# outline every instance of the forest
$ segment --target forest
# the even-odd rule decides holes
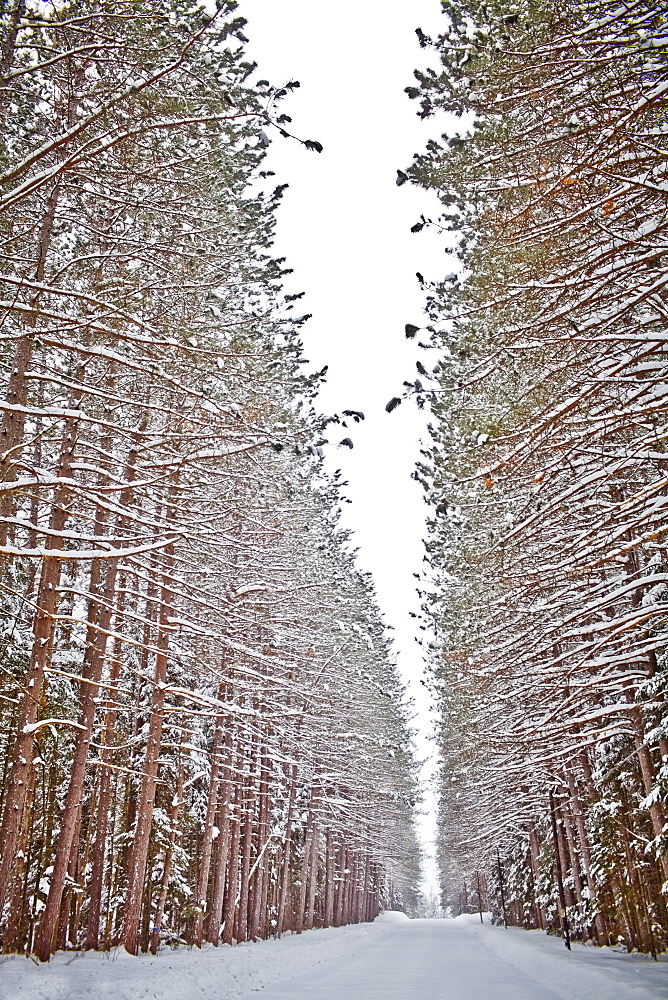
[[[123,948],[132,955],[183,946],[225,945],[374,920],[383,909],[428,916],[491,911],[493,921],[654,956],[668,950],[668,451],[668,10],[648,0],[441,0],[440,34],[415,33],[434,68],[417,70],[405,95],[428,128],[454,121],[396,174],[423,194],[425,209],[407,238],[432,230],[443,236],[442,274],[416,276],[424,293],[424,318],[404,328],[422,360],[386,410],[414,402],[429,422],[413,475],[423,489],[427,515],[418,635],[436,720],[440,911],[424,904],[418,824],[422,795],[409,698],[372,578],[358,566],[354,535],[342,525],[345,481],[323,459],[352,445],[361,410],[321,413],[317,393],[326,376],[305,358],[302,293],[286,292],[290,263],[275,252],[277,219],[286,185],[264,162],[274,135],[317,160],[324,148],[281,109],[300,81],[273,85],[247,54],[247,24],[235,0],[0,0],[0,380],[0,948],[45,962],[56,952]]]
[[[241,942],[303,929],[370,920],[384,907],[415,908],[420,865],[412,816],[418,791],[405,696],[370,578],[357,568],[348,533],[340,528],[341,482],[321,469],[326,427],[333,446],[364,416],[357,410],[322,416],[314,401],[323,372],[310,372],[302,350],[298,298],[283,291],[286,263],[271,253],[277,210],[284,188],[262,167],[271,129],[317,156],[320,142],[286,132],[280,101],[300,83],[248,82],[257,67],[245,58],[245,23],[232,0],[221,0],[211,12],[186,0],[13,0],[0,3],[2,139],[0,149],[2,244],[0,363],[4,385],[1,428],[0,571],[1,934],[3,952],[26,952],[45,962],[56,950],[124,948],[134,955],[167,945]]]
[[[407,92],[425,119],[444,111],[460,116],[460,130],[433,139],[405,172],[406,179],[438,194],[442,215],[417,221],[413,231],[436,225],[455,241],[449,274],[425,285],[431,340],[439,360],[405,392],[430,411],[430,437],[416,472],[429,505],[428,568],[421,582],[431,689],[440,707],[440,804],[438,846],[444,904],[456,912],[490,907],[507,922],[654,954],[667,949],[668,837],[668,730],[666,632],[668,624],[667,334],[668,300],[668,25],[665,5],[633,0],[501,3],[444,0],[444,33],[433,39],[418,29],[419,42],[435,56],[438,68],[419,73]]]

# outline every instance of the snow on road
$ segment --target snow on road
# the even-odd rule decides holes
[[[532,1000],[665,1000],[668,996],[668,963],[652,964],[643,956],[624,956],[606,949],[592,949],[576,945],[569,955],[560,940],[549,939],[541,933],[479,925],[477,916],[454,920],[406,920],[387,925],[386,933],[349,960],[317,970],[252,994],[258,1000],[381,1000]]]
[[[569,955],[561,941],[539,933],[480,925],[476,916],[450,920],[408,920],[401,914],[384,914],[372,925],[313,931],[275,941],[217,949],[164,951],[156,958],[147,955],[135,960],[119,950],[110,956],[60,954],[46,967],[18,957],[0,960],[0,1000],[308,1000],[490,1000],[665,1000],[668,996],[668,961],[654,963],[645,957],[576,945]]]

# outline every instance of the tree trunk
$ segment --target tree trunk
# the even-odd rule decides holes
[[[561,814],[567,852],[570,862],[570,867],[572,874],[576,901],[582,913],[583,911],[584,902],[583,891],[583,885],[579,859],[577,853],[572,820],[566,804],[561,809]]]
[[[227,886],[224,905],[224,921],[222,939],[225,944],[232,944],[234,939],[234,921],[237,904],[237,891],[239,860],[238,856],[240,836],[242,801],[242,791],[241,782],[237,780],[235,787],[235,801],[231,817],[231,840],[229,854]]]
[[[283,845],[283,861],[280,879],[279,897],[277,914],[276,935],[280,938],[283,932],[285,917],[285,912],[290,880],[291,844],[293,819],[296,789],[297,765],[293,764],[292,769],[286,821],[286,827]]]
[[[161,884],[152,927],[150,941],[150,951],[153,955],[157,955],[160,939],[160,931],[164,914],[174,857],[174,851],[177,837],[179,816],[183,802],[184,778],[184,768],[182,763],[179,767],[176,791],[169,814],[170,831],[169,842],[165,854]]]
[[[529,839],[530,859],[535,887],[540,875],[540,861],[539,863],[540,852],[537,833],[534,825],[532,825],[529,831]],[[547,920],[544,912],[536,900],[534,906],[537,928],[543,931],[547,925]]]
[[[326,833],[326,861],[324,915],[323,921],[325,927],[332,926],[334,917],[334,858],[333,835],[329,827]]]
[[[308,875],[310,866],[313,831],[313,813],[309,810],[305,834],[302,865],[300,877],[300,888],[297,912],[295,916],[295,933],[299,934],[303,931],[305,917],[308,883]]]
[[[207,921],[207,940],[218,947],[220,941],[226,874],[229,864],[229,855],[231,835],[230,827],[234,817],[230,815],[233,788],[232,777],[232,762],[233,758],[231,725],[229,721],[225,739],[226,761],[223,778],[222,799],[219,809],[218,827],[219,831],[216,843],[216,861],[212,892],[211,905]]]
[[[25,12],[26,5],[24,0],[15,0],[14,8],[10,18],[0,56],[0,78],[2,82],[0,89],[0,105],[4,108],[8,104],[9,92],[5,82],[12,65],[20,24]]]
[[[33,802],[36,780],[36,770],[32,767],[29,777],[30,785],[27,791],[21,831],[18,843],[13,882],[13,891],[10,898],[7,926],[3,938],[3,952],[8,953],[13,953],[19,950],[22,937],[22,923],[25,892],[25,880],[28,875],[27,857],[29,849],[29,844],[33,823]]]
[[[343,842],[339,846],[338,854],[339,858],[338,870],[339,872],[336,893],[334,925],[338,927],[343,924],[344,916],[344,901],[346,880],[345,876],[346,860],[347,852]]]
[[[36,319],[40,293],[36,293],[31,302],[31,310],[26,319],[27,332],[17,342],[6,394],[6,402],[0,426],[0,480],[4,483],[15,482],[17,475],[18,463],[25,424],[25,414],[23,410],[28,400],[29,382],[26,376],[31,363],[35,337]],[[49,251],[57,207],[62,185],[62,177],[58,177],[47,200],[46,209],[38,237],[35,282],[42,283],[45,277],[47,256]],[[14,507],[14,499],[11,490],[3,493],[0,503],[0,548],[7,544],[9,526],[6,519],[11,517]],[[0,561],[4,558],[0,552]]]
[[[571,804],[580,843],[582,858],[582,867],[592,905],[596,911],[594,918],[594,925],[600,944],[606,944],[608,940],[608,933],[604,917],[598,908],[596,886],[591,873],[591,857],[589,840],[586,828],[583,809],[576,782],[572,770],[568,767],[566,771]]]
[[[240,879],[238,895],[239,899],[237,914],[237,927],[236,938],[237,942],[245,942],[248,937],[249,874],[251,865],[251,853],[254,819],[255,786],[252,768],[254,759],[250,755],[248,771],[248,782],[245,795],[242,800],[243,830],[243,836],[241,848],[241,860]]]
[[[258,833],[257,844],[258,856],[251,897],[249,917],[249,936],[252,941],[257,941],[261,920],[261,908],[264,892],[266,866],[265,853],[268,840],[269,810],[269,798],[268,785],[269,781],[268,762],[264,751],[262,752],[259,794]]]
[[[106,650],[107,636],[111,621],[115,592],[118,562],[115,557],[107,566],[102,605],[97,609],[94,599],[88,617],[94,622],[97,617],[97,628],[92,624],[88,631],[88,664],[83,673],[82,709],[79,724],[81,735],[77,742],[65,804],[48,898],[38,931],[34,950],[37,957],[42,961],[48,961],[54,946],[54,939],[63,892],[68,872],[68,864],[77,835],[84,791],[84,782],[97,705],[99,688]],[[90,587],[95,599],[96,581]],[[96,569],[94,560],[92,572]]]
[[[169,620],[171,616],[171,595],[170,588],[174,563],[173,547],[170,543],[166,553],[162,585],[157,647],[153,684],[153,693],[150,712],[148,737],[138,809],[137,822],[129,858],[128,871],[128,882],[121,935],[124,947],[131,954],[136,955],[145,875],[157,783],[158,765],[165,708],[167,668],[169,645]]]
[[[43,691],[45,670],[51,658],[61,570],[60,559],[45,555],[42,564],[37,595],[37,606],[33,622],[33,643],[24,692],[19,712],[18,733],[13,752],[13,761],[9,788],[6,799],[1,833],[2,855],[0,862],[0,913],[4,908],[22,821],[22,815],[32,767],[35,727]],[[47,535],[46,550],[59,548],[62,543],[58,533],[62,532],[67,518],[66,501],[69,489],[58,485],[54,492],[54,499],[50,519],[51,534]],[[64,429],[57,471],[58,478],[71,478],[71,466],[76,436],[76,424],[68,420]]]
[[[315,819],[313,825],[310,857],[308,867],[308,886],[307,905],[305,917],[305,925],[306,929],[312,929],[314,925],[314,910],[318,876],[318,857],[319,835],[319,827],[317,819]]]
[[[195,898],[196,914],[193,927],[192,942],[201,948],[209,877],[214,839],[213,838],[218,799],[219,778],[222,764],[221,757],[224,735],[224,719],[220,715],[216,720],[212,750],[212,760],[207,802],[207,809],[204,824]],[[223,697],[224,685],[221,685],[218,694],[219,700]],[[219,838],[223,831],[219,831]]]
[[[559,807],[555,806],[555,815],[557,834],[557,844],[562,873],[563,873],[565,899],[567,907],[572,907],[576,904],[573,890],[570,885],[566,882],[570,868],[566,841],[564,829],[564,821]]]
[[[657,784],[655,771],[650,751],[646,744],[641,712],[639,708],[634,708],[631,712],[631,718],[637,755],[639,760],[642,779],[645,795],[648,796],[654,791]],[[657,799],[648,807],[655,838],[660,845],[666,823],[666,817],[661,801]],[[658,853],[658,859],[664,880],[668,881],[668,855],[659,846]],[[633,699],[631,694],[627,692],[627,700],[632,703]]]
[[[106,709],[103,729],[101,737],[102,747],[100,754],[101,763],[100,787],[95,838],[93,850],[93,860],[89,892],[89,903],[85,949],[97,949],[99,945],[99,937],[102,895],[111,791],[111,771],[105,764],[109,763],[113,752],[114,735],[117,713],[115,708],[110,706]],[[110,685],[115,684],[120,673],[120,640],[115,637],[112,656],[112,663],[109,680]]]

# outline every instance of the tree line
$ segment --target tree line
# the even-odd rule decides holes
[[[318,152],[321,144],[288,133],[279,100],[299,83],[273,87],[244,56],[245,24],[232,0],[220,0],[214,13],[184,0],[6,0],[0,4],[1,221],[0,366],[5,388],[0,425],[0,741],[1,753],[0,927],[4,952],[26,951],[46,961],[56,949],[125,947],[132,954],[168,943],[226,943],[373,918],[386,905],[414,907],[419,866],[411,816],[417,792],[403,691],[369,577],[356,569],[348,535],[339,528],[341,481],[322,472],[321,454],[363,414],[319,415],[313,402],[322,373],[308,374],[294,296],[283,294],[284,261],[271,254],[276,212],[284,189],[262,165],[270,133]]]
[[[449,275],[425,286],[435,368],[418,365],[422,377],[407,390],[431,410],[430,439],[416,473],[430,505],[423,626],[432,687],[442,709],[439,736],[442,755],[439,845],[444,903],[456,910],[489,902],[510,921],[655,953],[668,945],[666,793],[668,789],[666,475],[668,176],[666,171],[668,74],[666,10],[643,0],[557,3],[546,0],[446,2],[443,34],[433,40],[418,29],[419,42],[439,55],[439,68],[419,73],[407,92],[425,118],[444,111],[460,116],[460,132],[431,140],[406,173],[412,181],[438,193],[443,214],[413,227],[437,226],[454,235]]]

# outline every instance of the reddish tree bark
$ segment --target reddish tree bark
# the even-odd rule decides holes
[[[152,926],[150,938],[150,951],[153,955],[157,954],[160,940],[160,932],[164,915],[170,879],[173,865],[174,855],[178,831],[178,820],[183,803],[184,769],[182,763],[179,767],[176,791],[168,816],[170,825],[169,843],[165,853],[160,889]]]
[[[158,765],[165,708],[167,669],[169,646],[169,620],[171,616],[171,592],[172,572],[174,564],[173,545],[169,545],[166,554],[162,582],[157,648],[153,682],[153,692],[150,710],[148,737],[138,809],[136,828],[129,857],[128,872],[128,882],[121,934],[122,943],[129,953],[136,954],[137,950],[144,881],[158,776]]]
[[[333,834],[329,827],[326,832],[326,863],[324,913],[323,920],[325,928],[333,925],[334,915],[334,857]]]
[[[56,486],[50,518],[51,534],[47,535],[46,554],[43,558],[37,594],[37,605],[33,622],[33,643],[23,696],[19,712],[17,740],[14,745],[12,768],[0,835],[2,854],[0,861],[0,913],[4,906],[13,870],[13,863],[22,821],[22,816],[32,767],[35,728],[43,691],[45,670],[51,658],[55,629],[55,618],[58,602],[58,588],[60,583],[61,563],[59,557],[48,557],[48,551],[59,548],[61,544],[59,533],[63,531],[66,522],[68,489],[64,486]],[[76,436],[76,423],[68,420],[64,428],[57,471],[58,478],[69,479],[73,470],[71,466]]]
[[[33,952],[42,961],[47,961],[53,952],[57,923],[71,855],[75,853],[84,791],[84,782],[97,705],[99,688],[105,656],[107,637],[112,617],[118,565],[117,559],[112,559],[107,567],[102,602],[98,609],[95,597],[99,582],[99,566],[94,559],[93,570],[95,577],[91,582],[91,588],[94,598],[89,615],[87,658],[88,662],[83,674],[82,708],[79,723],[80,736],[76,745],[54,864],[46,906],[41,919]]]
[[[239,862],[238,857],[240,837],[242,798],[242,786],[238,780],[235,785],[235,797],[234,806],[231,813],[231,833],[229,853],[227,886],[224,904],[224,917],[222,939],[223,943],[232,945],[234,938],[234,932],[235,914],[237,906],[237,893]]]
[[[115,708],[110,706],[106,709],[103,730],[101,736],[102,748],[100,754],[101,763],[100,788],[98,803],[96,831],[93,852],[93,859],[89,892],[89,905],[85,945],[86,949],[98,949],[99,939],[102,895],[111,792],[111,770],[105,765],[110,762],[113,751],[114,735],[117,713]],[[110,685],[116,684],[120,671],[120,640],[115,637],[112,656],[112,664],[109,680]]]
[[[195,904],[196,910],[191,941],[200,948],[202,943],[208,884],[214,840],[213,836],[218,802],[218,792],[222,762],[221,758],[224,735],[224,724],[223,717],[217,717],[215,727],[212,748],[211,768],[207,801],[207,809],[205,817],[198,871]],[[222,699],[225,687],[221,685],[217,696]]]
[[[283,843],[283,861],[281,870],[277,914],[276,934],[279,938],[283,933],[287,900],[289,891],[291,860],[291,846],[293,819],[296,790],[297,765],[293,764],[291,774],[285,833]]]
[[[225,749],[226,761],[222,784],[222,800],[220,804],[217,823],[218,829],[218,836],[215,842],[216,848],[216,860],[210,907],[207,920],[207,940],[217,946],[220,940],[225,892],[225,883],[229,860],[231,833],[231,824],[234,820],[234,815],[230,816],[233,795],[232,772],[233,751],[232,746],[232,732],[229,723],[225,738]]]

